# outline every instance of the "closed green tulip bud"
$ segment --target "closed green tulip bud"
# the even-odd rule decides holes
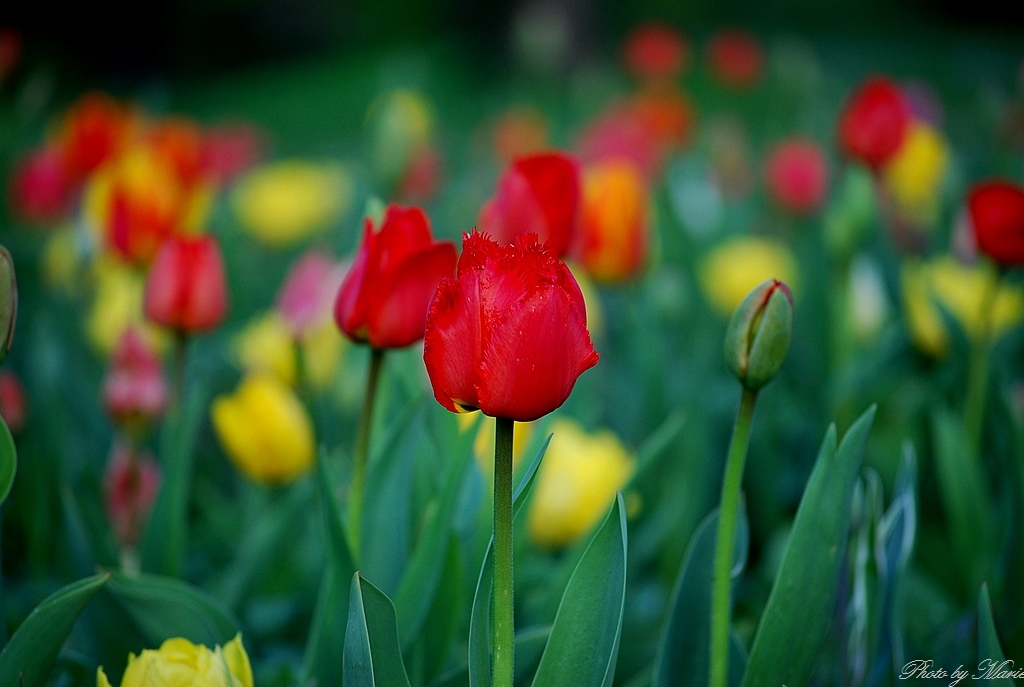
[[[13,259],[5,247],[0,246],[0,362],[2,362],[10,349],[13,338],[17,313],[17,287]]]
[[[791,338],[793,310],[792,295],[787,285],[777,280],[767,280],[748,294],[733,314],[726,333],[724,350],[727,361],[739,381],[750,391],[757,391],[775,377],[786,356]]]

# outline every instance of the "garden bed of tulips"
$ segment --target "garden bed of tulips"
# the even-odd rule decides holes
[[[668,24],[646,23],[588,59],[564,60],[552,46],[526,41],[501,80],[450,45],[314,60],[134,89],[68,82],[26,50],[17,32],[0,30],[0,163],[6,195],[0,215],[0,686],[71,685],[285,687],[646,687],[865,686],[1024,678],[1024,64],[1019,50],[962,41],[889,52],[876,46],[731,31],[689,37]]]

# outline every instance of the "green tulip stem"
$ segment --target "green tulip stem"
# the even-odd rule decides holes
[[[373,347],[371,352],[364,403],[357,433],[348,506],[348,526],[349,542],[353,553],[358,560],[360,553],[362,507],[364,494],[366,465],[367,466],[374,405],[383,366],[384,349]]]
[[[976,455],[981,455],[985,405],[989,373],[988,362],[991,345],[994,308],[1000,280],[998,276],[995,281],[984,291],[982,298],[979,325],[977,336],[972,342],[971,354],[968,373],[964,423],[966,439],[971,450],[976,451]]]
[[[741,398],[729,447],[723,481],[719,514],[712,593],[710,655],[710,687],[727,687],[729,629],[731,613],[731,582],[730,577],[743,471],[749,442],[749,433],[758,392],[744,388]]]
[[[512,506],[513,484],[513,442],[514,420],[498,417],[496,421],[494,474],[493,480],[494,498],[493,536],[494,540],[493,619],[493,644],[492,681],[493,687],[513,687],[514,670],[513,551],[513,510]]]

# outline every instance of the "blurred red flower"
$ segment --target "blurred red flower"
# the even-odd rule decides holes
[[[740,89],[752,86],[760,79],[764,62],[763,48],[757,38],[751,34],[738,30],[725,30],[713,36],[706,50],[712,75],[723,85],[730,88]]]
[[[1024,188],[1012,182],[1001,180],[994,180],[976,186],[969,192],[967,203],[974,235],[978,250],[990,256],[996,263],[1006,266],[1024,265]]]
[[[826,197],[828,177],[828,167],[824,152],[819,144],[809,139],[795,137],[784,141],[777,145],[771,153],[765,167],[768,189],[775,202],[785,210],[797,214],[806,215],[814,213],[821,207]]]
[[[119,443],[114,446],[104,478],[107,514],[117,539],[121,546],[131,548],[139,542],[157,493],[161,479],[160,467],[154,457],[147,452],[135,454],[129,446]]]
[[[67,174],[74,180],[80,181],[123,149],[137,124],[137,118],[131,110],[103,93],[91,92],[79,99],[66,113],[58,133],[58,139]]]
[[[28,221],[39,224],[48,224],[67,217],[71,209],[72,185],[66,171],[61,153],[56,147],[48,146],[32,152],[18,162],[12,174],[10,189],[11,206],[16,215]]]
[[[581,193],[581,175],[579,163],[572,157],[562,153],[552,152],[517,158],[504,172],[498,182],[495,194],[481,209],[479,221],[481,229],[502,243],[511,243],[519,234],[535,233],[559,257],[565,255],[574,240],[579,220]]]
[[[165,241],[155,259],[147,279],[144,302],[145,313],[151,321],[182,333],[206,331],[216,327],[226,315],[228,297],[222,256],[216,238],[205,236],[174,236]]]
[[[839,119],[838,136],[841,148],[847,156],[861,162],[876,172],[899,151],[909,131],[913,116],[909,101],[899,87],[885,77],[871,77],[863,82],[850,97]]]
[[[143,422],[156,417],[164,410],[167,396],[165,382],[159,358],[151,346],[136,328],[129,326],[120,337],[113,354],[110,365],[103,383],[103,400],[107,411],[115,421],[125,423]]]
[[[373,221],[367,218],[364,224],[363,241],[338,293],[334,309],[335,320],[342,332],[355,341],[368,343],[375,348],[398,348],[410,345],[423,337],[428,305],[439,282],[454,273],[457,258],[454,245],[447,241],[434,241],[426,214],[418,207],[405,208],[390,204],[386,209],[379,233],[374,231]]]
[[[24,426],[27,414],[27,405],[23,387],[17,376],[11,370],[1,370],[0,375],[0,415],[12,434],[17,434]]]
[[[464,236],[457,278],[443,279],[430,306],[424,342],[424,360],[437,402],[452,412],[479,410],[488,415],[524,422],[534,420],[560,407],[568,397],[579,375],[597,363],[599,356],[594,349],[586,323],[585,303],[580,288],[567,267],[534,235],[518,236],[512,245],[498,243],[476,232]]]
[[[690,46],[682,34],[672,26],[660,23],[648,23],[634,28],[627,37],[624,48],[624,59],[627,69],[640,78],[655,80],[670,79],[680,74],[688,65],[690,54]]]

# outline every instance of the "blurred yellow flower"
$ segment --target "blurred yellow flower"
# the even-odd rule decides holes
[[[785,282],[795,294],[798,287],[796,262],[789,249],[782,243],[771,239],[752,237],[741,237],[724,242],[705,257],[699,269],[699,281],[706,298],[713,308],[724,317],[729,317],[751,290],[765,280],[773,278]]]
[[[570,261],[565,261],[577,282],[584,298],[584,303],[586,312],[587,328],[593,338],[598,339],[603,335],[604,327],[604,315],[597,287],[584,268],[577,263]]]
[[[182,637],[165,640],[158,650],[144,649],[138,657],[131,653],[121,683],[121,687],[253,687],[253,676],[250,662],[241,640],[240,634],[223,646],[216,646],[213,651],[202,645],[195,645]],[[112,687],[101,666],[97,671],[97,687]]]
[[[296,380],[296,365],[294,344],[291,333],[284,319],[275,312],[268,312],[252,321],[240,332],[235,341],[235,350],[241,367],[248,372],[263,372],[276,375],[280,380],[289,385],[294,385]]]
[[[264,373],[251,373],[243,380],[234,394],[217,397],[212,403],[211,416],[214,429],[225,451],[239,470],[251,478],[262,483],[273,484],[288,482],[303,474],[314,464],[314,439],[312,423],[304,407],[288,386],[272,375]]]
[[[480,424],[474,442],[474,454],[482,472],[488,476],[493,473],[495,432],[495,423],[488,418],[484,418]],[[513,436],[513,470],[517,469],[523,457],[533,435],[533,423],[515,422]],[[475,413],[459,413],[455,415],[461,431],[468,431],[474,424],[479,416]]]
[[[130,325],[138,328],[150,344],[162,350],[166,343],[165,335],[145,318],[143,310],[143,298],[145,286],[144,277],[139,271],[111,256],[101,256],[92,265],[91,272],[95,285],[93,299],[85,321],[85,329],[87,337],[97,351],[105,355],[110,354],[123,333]]]
[[[72,226],[60,230],[49,236],[43,248],[40,258],[42,275],[47,286],[55,290],[71,293],[75,291],[81,260],[81,253],[79,249],[79,238],[76,229]]]
[[[608,430],[587,434],[575,422],[557,418],[551,424],[552,438],[541,464],[530,508],[528,527],[530,538],[539,545],[554,548],[566,546],[588,532],[607,511],[617,491],[623,488],[633,473],[634,461],[618,438]]]
[[[982,309],[996,283],[996,273],[987,265],[982,263],[972,266],[962,265],[949,256],[942,256],[927,262],[908,262],[903,266],[902,277],[904,307],[911,336],[917,346],[926,352],[936,356],[943,356],[949,348],[949,337],[939,306],[948,311],[972,340],[980,335],[983,324]],[[1019,287],[1001,285],[992,302],[991,323],[991,336],[998,336],[1024,320],[1024,292]]]
[[[334,379],[335,375],[343,356],[345,341],[331,317],[304,333],[300,341],[305,369],[306,381],[315,389],[326,389]]]
[[[417,154],[430,146],[434,125],[431,109],[422,95],[408,89],[395,89],[379,96],[371,104],[367,114],[369,133],[370,157],[372,169],[387,184],[394,184],[402,177]]]
[[[239,183],[233,195],[233,207],[243,226],[259,241],[271,247],[289,246],[325,229],[347,210],[352,197],[352,184],[346,170],[339,164],[319,164],[295,160],[287,160],[263,166],[247,174]]]
[[[926,123],[916,122],[910,130],[903,144],[895,156],[882,170],[882,176],[894,202],[900,210],[922,220],[929,220],[937,210],[939,190],[949,163],[949,152],[947,143],[941,133]]]

